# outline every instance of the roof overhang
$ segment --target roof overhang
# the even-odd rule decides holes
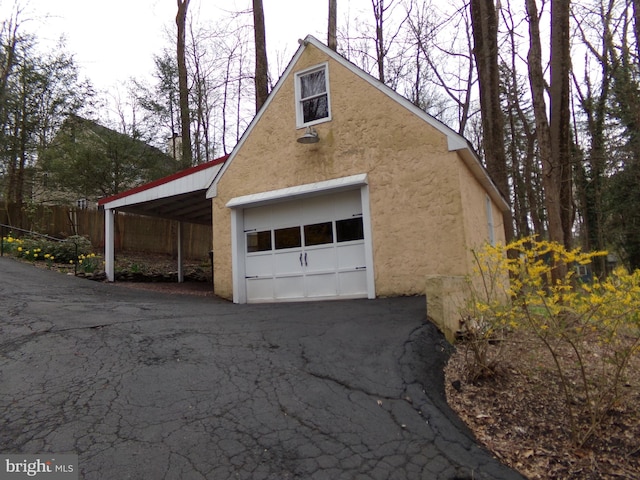
[[[212,213],[211,202],[206,197],[206,191],[228,157],[226,156],[207,163],[186,169],[168,176],[112,196],[101,199],[97,202],[100,208],[147,216],[161,217],[191,223],[212,225]]]

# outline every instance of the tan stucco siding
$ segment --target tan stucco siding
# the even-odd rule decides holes
[[[462,202],[464,210],[465,239],[467,254],[469,260],[468,265],[472,267],[472,249],[480,249],[483,245],[489,241],[489,218],[487,210],[487,192],[472,174],[464,163],[460,160],[459,165],[460,190],[462,194]],[[494,242],[504,244],[505,240],[504,223],[502,212],[495,202],[491,200],[491,208],[493,220],[493,230]]]
[[[332,120],[315,126],[320,138],[318,144],[302,145],[295,141],[304,131],[296,128],[294,74],[287,78],[241,147],[218,184],[213,208],[216,293],[231,298],[231,255],[230,210],[224,205],[234,197],[364,173],[368,174],[376,289],[376,295],[424,294],[424,276],[428,274],[462,274],[466,273],[465,236],[457,154],[448,151],[446,137],[417,116],[335,61],[328,60]],[[309,45],[294,68],[294,72],[328,61],[321,51]]]
[[[232,266],[231,243],[231,220],[230,213],[224,203],[214,198],[212,214],[213,229],[214,275],[213,281],[215,294],[223,298],[232,299],[233,295],[232,282]]]
[[[441,153],[439,157],[427,155],[406,162],[406,167],[395,172],[393,178],[388,179],[376,172],[370,173],[371,210],[377,295],[422,294],[424,287],[424,275],[429,274],[449,274],[462,271],[464,260],[463,250],[464,240],[464,230],[462,224],[462,209],[455,172],[455,160],[447,153]]]

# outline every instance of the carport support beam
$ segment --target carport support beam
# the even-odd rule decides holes
[[[183,222],[178,222],[177,234],[178,268],[178,283],[184,283],[183,258]]]
[[[114,245],[115,241],[114,226],[115,226],[114,217],[115,213],[113,209],[105,209],[105,271],[108,282],[112,282],[115,280],[114,271]]]

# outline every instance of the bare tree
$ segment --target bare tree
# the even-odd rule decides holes
[[[601,2],[601,9],[598,15],[599,25],[590,25],[590,10],[582,10],[582,18],[575,18],[575,24],[582,42],[599,66],[599,72],[586,61],[582,80],[578,79],[577,72],[573,72],[572,76],[579,107],[585,117],[584,128],[589,145],[586,149],[584,161],[576,169],[576,194],[582,220],[582,242],[585,251],[597,250],[602,251],[606,249],[603,198],[608,156],[606,134],[611,91],[612,75],[608,54],[609,46],[613,34],[611,30],[614,1]],[[601,256],[594,259],[595,272],[600,276],[606,274],[606,258]],[[598,30],[594,44],[590,37],[589,26]],[[578,124],[574,129],[578,134]],[[598,75],[600,80],[594,80]]]
[[[371,0],[375,23],[373,35],[371,31],[371,26],[367,23],[361,21],[355,24],[356,36],[348,32],[350,25],[346,24],[346,34],[342,34],[343,41],[342,54],[358,65],[359,67],[375,76],[393,89],[397,89],[403,77],[404,63],[408,53],[403,45],[396,46],[397,40],[405,33],[404,28],[408,15],[395,15],[401,11],[401,3],[396,0]]]
[[[329,0],[328,27],[328,38],[327,43],[329,48],[337,52],[337,0]]]
[[[640,59],[640,0],[632,0],[633,11],[634,23],[634,30],[636,41],[636,54],[638,59]]]
[[[266,37],[263,4],[262,0],[253,0],[254,35],[255,41],[255,89],[256,113],[266,101],[269,93],[268,86],[268,65],[266,47]]]
[[[191,75],[193,87],[191,93],[192,104],[195,108],[193,121],[194,159],[195,164],[200,164],[210,160],[210,155],[213,151],[213,140],[211,136],[212,116],[212,105],[209,97],[214,93],[211,84],[211,77],[215,68],[206,56],[206,45],[218,39],[213,39],[203,31],[196,31],[194,23],[190,22],[190,34],[189,57],[191,69]]]
[[[413,0],[408,9],[408,24],[412,43],[417,51],[414,56],[415,79],[411,83],[410,91],[417,89],[411,96],[414,103],[446,123],[457,124],[457,132],[464,136],[469,120],[473,114],[472,107],[472,95],[475,78],[474,73],[473,48],[471,36],[471,26],[464,7],[457,10],[455,15],[443,16],[430,5]],[[433,92],[428,100],[420,97],[426,86],[419,85],[424,82],[431,84]],[[455,120],[448,112],[455,109]]]
[[[552,165],[549,173],[559,193],[559,203],[562,233],[561,237],[557,238],[558,242],[564,243],[567,248],[571,248],[574,208],[573,210],[572,181],[573,176],[571,154],[571,143],[570,84],[571,59],[570,54],[570,0],[553,0],[551,4],[551,33],[550,86],[549,90],[550,102],[550,131],[552,155]]]
[[[384,0],[371,0],[372,4],[375,22],[375,35],[376,57],[376,61],[378,69],[378,77],[381,82],[385,83],[385,60],[388,50],[385,41],[385,37],[384,24],[389,6],[385,7]],[[393,0],[391,2],[393,5]]]
[[[505,139],[506,155],[513,192],[512,208],[514,220],[515,234],[518,238],[528,236],[534,233],[543,237],[546,231],[543,220],[542,209],[542,195],[539,170],[536,154],[536,135],[530,100],[526,90],[526,75],[519,74],[518,69],[521,65],[519,56],[521,35],[516,31],[521,18],[515,18],[509,4],[499,10],[505,26],[507,38],[502,53],[504,60],[501,77],[505,94]]]
[[[547,103],[545,99],[546,84],[542,64],[542,52],[540,30],[540,21],[537,6],[535,0],[526,0],[526,5],[530,37],[530,47],[527,59],[537,136],[538,146],[538,155],[542,165],[542,182],[545,195],[544,199],[547,215],[549,238],[565,245],[564,231],[562,217],[561,193],[558,173],[560,167],[558,159],[554,159],[554,154],[558,147],[552,149],[551,131],[547,114]],[[556,101],[556,108],[560,107]]]
[[[177,34],[177,56],[179,88],[179,99],[181,124],[182,152],[182,156],[181,161],[186,168],[192,164],[191,125],[189,102],[188,73],[186,62],[186,19],[190,0],[177,0],[178,11],[176,16]]]
[[[470,6],[474,43],[473,51],[476,61],[479,89],[483,136],[484,155],[486,167],[505,199],[511,200],[504,144],[504,118],[501,104],[500,91],[500,74],[498,64],[498,16],[492,0],[471,0]],[[513,222],[509,215],[504,224],[506,241],[510,242],[513,237]]]

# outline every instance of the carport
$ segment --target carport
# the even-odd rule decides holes
[[[115,247],[115,213],[118,211],[140,215],[158,217],[174,220],[178,222],[177,238],[178,252],[178,281],[183,283],[184,277],[183,272],[182,223],[192,223],[212,226],[212,210],[211,201],[206,198],[206,191],[229,156],[225,156],[215,160],[189,168],[98,201],[98,206],[105,211],[105,270],[108,281],[113,282],[115,278]]]

